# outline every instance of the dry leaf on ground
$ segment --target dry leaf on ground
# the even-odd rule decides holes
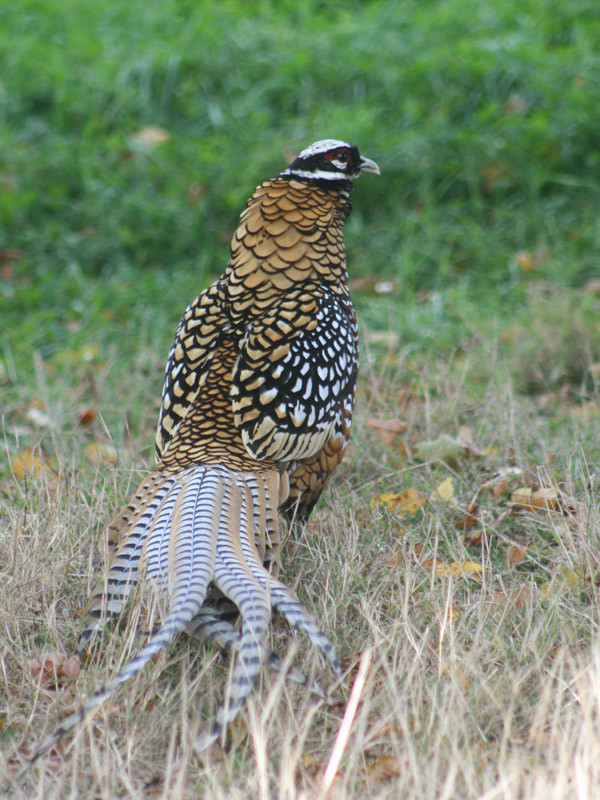
[[[485,491],[491,491],[493,496],[497,497],[504,494],[508,489],[511,478],[511,476],[502,471],[499,474],[481,484],[479,488],[478,495]]]
[[[505,610],[509,608],[513,608],[519,610],[531,603],[536,590],[534,585],[525,585],[505,591],[496,591],[486,596],[484,603],[492,610]]]
[[[478,529],[467,532],[463,538],[463,543],[467,546],[481,546],[483,537],[483,529]]]
[[[450,477],[437,486],[435,490],[430,493],[429,500],[433,502],[444,502],[454,506],[456,502],[454,495],[454,488],[453,479]]]
[[[399,758],[388,756],[384,756],[366,766],[366,771],[369,779],[377,783],[386,781],[398,775],[402,774],[406,768],[406,764]]]
[[[390,557],[387,562],[389,567],[398,567],[404,565],[404,556],[402,551],[398,548],[393,551]]]
[[[510,499],[515,506],[519,507],[530,508],[530,500],[532,495],[532,491],[531,487],[520,487],[513,491]]]
[[[55,474],[48,460],[41,449],[34,450],[31,448],[27,448],[12,459],[12,469],[15,476],[19,481],[23,480],[26,475],[40,475],[44,474],[53,475]]]
[[[552,487],[540,488],[534,492],[530,487],[520,487],[512,493],[511,498],[513,505],[519,508],[531,510],[541,510],[558,511],[561,506],[561,495],[558,489]]]
[[[87,408],[80,412],[78,416],[78,423],[82,426],[86,426],[94,422],[96,418],[96,414],[95,410],[91,408]]]
[[[400,434],[405,432],[409,427],[408,423],[402,421],[396,418],[392,419],[386,419],[374,417],[367,420],[367,427],[371,429],[382,443],[389,446]]]
[[[530,501],[530,505],[534,508],[558,511],[560,507],[560,492],[556,489],[551,487],[549,488],[541,488],[532,494]]]
[[[25,667],[35,682],[48,691],[56,691],[62,688],[65,684],[74,680],[80,675],[80,661],[78,657],[68,657],[64,654],[48,651],[25,663]]]
[[[520,564],[526,559],[528,547],[523,543],[512,543],[509,547],[507,552],[506,561],[507,566],[514,566]]]
[[[465,454],[472,458],[482,458],[486,453],[474,444],[470,429],[465,425],[460,425],[457,440],[460,445],[464,448]]]
[[[447,563],[438,557],[433,557],[423,562],[421,566],[434,571],[436,577],[443,577],[470,578],[479,579],[483,573],[483,567],[479,562],[467,561],[455,562]]]
[[[450,664],[447,662],[441,662],[438,667],[439,674],[450,678],[456,682],[460,687],[460,688],[465,690],[470,687],[471,683],[464,669],[459,664]]]
[[[557,572],[552,579],[543,584],[540,588],[540,596],[544,598],[549,599],[555,596],[567,594],[577,587],[582,585],[584,581],[581,575],[566,565],[561,565]]]
[[[479,508],[479,503],[474,502],[468,504],[466,508],[466,513],[456,521],[455,525],[457,529],[464,530],[474,527],[478,524],[479,521],[476,515]]]
[[[405,514],[412,515],[427,504],[427,495],[411,487],[410,487],[399,493],[383,493],[379,495],[378,500],[381,503],[390,511],[396,514]]]

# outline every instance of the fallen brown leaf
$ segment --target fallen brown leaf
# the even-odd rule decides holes
[[[369,779],[377,783],[385,782],[391,778],[403,773],[406,767],[403,761],[399,758],[388,756],[384,756],[369,764],[366,770]]]
[[[374,417],[367,420],[367,427],[371,429],[382,443],[389,446],[400,434],[405,432],[409,428],[409,424],[398,419],[386,419]]]
[[[456,528],[460,530],[466,530],[473,527],[478,524],[478,519],[476,515],[479,507],[478,502],[468,503],[466,510],[466,514],[459,518],[455,524]]]
[[[463,536],[463,541],[466,546],[480,546],[482,543],[483,531],[484,530],[480,529],[470,531]]]
[[[532,494],[530,501],[530,506],[537,509],[554,510],[554,511],[559,510],[560,504],[560,495],[557,489],[553,488],[541,488]]]
[[[441,566],[445,567],[447,566],[444,560],[438,556],[434,556],[422,561],[421,565],[423,568],[437,571]]]
[[[510,482],[510,476],[506,474],[502,473],[484,482],[480,485],[478,494],[484,491],[491,491],[494,497],[497,497],[504,494],[507,490]]]
[[[58,691],[67,683],[75,680],[80,675],[80,661],[78,657],[66,657],[66,655],[48,651],[25,663],[25,667],[33,679],[40,687],[50,691]]]
[[[529,585],[517,587],[507,591],[498,591],[486,596],[485,601],[486,605],[492,610],[503,610],[509,607],[520,610],[532,601],[534,589]]]
[[[514,491],[511,496],[511,500],[514,505],[518,507],[526,508],[530,508],[530,502],[532,494],[533,493],[531,487],[520,487]]]
[[[448,677],[455,681],[460,687],[461,689],[465,690],[469,688],[471,684],[469,679],[464,669],[459,665],[452,665],[445,662],[439,664],[438,670],[440,675]]]
[[[395,549],[390,557],[388,561],[388,566],[392,567],[396,567],[404,565],[404,557],[402,551],[399,549]]]
[[[512,543],[508,549],[506,557],[506,562],[507,566],[514,566],[523,562],[526,558],[528,548],[526,544],[516,543]]]
[[[94,409],[88,408],[79,413],[78,421],[81,426],[86,426],[92,423],[96,418],[96,413]]]

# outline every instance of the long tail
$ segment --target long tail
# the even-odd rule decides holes
[[[292,591],[283,585],[266,569],[279,542],[276,513],[280,477],[275,469],[256,473],[234,472],[221,465],[191,467],[177,474],[154,471],[142,485],[132,502],[110,528],[122,536],[111,562],[107,580],[92,597],[79,648],[83,649],[106,620],[120,614],[129,595],[140,581],[142,572],[166,593],[169,603],[164,622],[132,660],[78,711],[70,716],[35,752],[32,761],[40,757],[99,706],[122,683],[137,674],[149,660],[184,630],[216,643],[235,654],[233,677],[212,730],[194,744],[199,751],[215,740],[239,712],[266,660],[275,668],[281,668],[281,660],[265,647],[272,606],[281,612],[295,628],[303,630],[325,654],[338,675],[342,674],[332,645]],[[232,625],[232,605],[220,613],[205,603],[210,581],[236,607],[242,618],[239,632]],[[322,690],[299,673],[290,675],[321,694]]]
[[[218,540],[214,580],[215,585],[236,604],[242,615],[241,637],[235,642],[237,658],[228,695],[211,731],[200,735],[194,744],[195,752],[200,753],[216,740],[240,710],[260,672],[266,653],[265,643],[272,606],[279,608],[294,627],[304,630],[325,653],[340,678],[341,671],[332,645],[303,606],[285,586],[274,579],[264,567],[256,547],[255,528],[261,522],[256,516],[264,514],[265,502],[261,495],[263,489],[254,476],[246,474],[236,481],[227,497],[226,507],[230,523],[225,529],[226,533]]]
[[[149,567],[155,573],[168,578],[170,609],[163,623],[137,655],[109,682],[75,713],[65,719],[60,727],[38,747],[31,761],[35,761],[53,746],[111,695],[120,684],[133,677],[161,650],[166,647],[178,633],[182,632],[201,609],[214,569],[218,536],[223,526],[222,504],[225,487],[220,472],[209,468],[200,468],[186,472],[177,482],[169,481],[169,489],[159,491],[160,499],[148,504],[121,548],[109,573],[106,607],[113,613],[122,607],[124,594],[121,590],[137,581],[140,558],[146,541],[153,545],[157,540],[156,560]],[[169,523],[164,536],[162,523]],[[146,535],[142,534],[141,525],[145,524]],[[113,601],[115,586],[119,592]],[[161,572],[166,567],[166,576]]]

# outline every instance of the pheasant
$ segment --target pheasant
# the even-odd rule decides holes
[[[217,739],[242,707],[265,661],[281,669],[280,659],[265,646],[272,609],[278,611],[295,629],[304,631],[324,654],[339,677],[342,673],[332,644],[292,590],[279,581],[275,559],[280,542],[277,514],[279,507],[296,526],[304,523],[343,455],[350,434],[358,360],[357,322],[349,294],[344,245],[344,222],[350,212],[352,181],[362,173],[380,174],[376,163],[359,155],[358,148],[337,140],[322,140],[308,147],[277,177],[260,184],[249,199],[231,243],[230,261],[224,273],[191,303],[180,322],[168,359],[156,437],[157,463],[123,511],[109,524],[106,545],[107,574],[90,598],[78,650],[83,653],[107,622],[120,616],[129,597],[145,581],[159,588],[166,609],[162,623],[132,660],[38,748],[32,762],[48,750],[182,632],[214,642],[236,658],[231,686],[211,731],[195,742],[198,751]],[[291,675],[308,684],[300,673]]]

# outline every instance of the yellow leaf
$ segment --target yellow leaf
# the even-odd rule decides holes
[[[410,487],[399,493],[383,493],[379,495],[379,502],[385,505],[387,509],[394,513],[411,515],[415,513],[427,503],[427,496],[423,493],[411,487]]]
[[[483,566],[477,562],[467,561],[453,562],[448,564],[443,562],[432,565],[436,576],[445,577],[453,577],[457,578],[470,577],[476,578],[480,577],[483,572]]]
[[[454,506],[456,503],[454,496],[454,490],[453,479],[450,477],[437,486],[435,490],[431,493],[430,498],[431,501],[436,502],[442,501]]]
[[[537,509],[550,510],[558,510],[560,505],[560,496],[558,491],[553,488],[541,488],[532,494],[529,503],[530,506]]]
[[[511,496],[511,500],[516,506],[529,508],[532,494],[532,489],[529,487],[520,487],[513,492]]]
[[[573,587],[581,584],[582,580],[581,576],[575,571],[566,566],[564,566],[559,570],[559,574],[564,583],[570,587]]]
[[[557,594],[555,582],[551,581],[546,581],[540,586],[539,591],[540,597],[547,600],[552,598]]]
[[[555,596],[569,594],[575,588],[582,584],[582,577],[575,571],[563,564],[559,569],[553,580],[545,582],[540,588],[540,595],[546,599],[550,599]]]
[[[27,448],[12,459],[12,469],[15,476],[19,481],[23,480],[26,475],[32,475],[53,474],[53,471],[43,453],[38,450],[35,454],[31,448]]]
[[[463,573],[473,575],[480,575],[483,571],[483,567],[480,563],[471,561],[463,561],[458,563]]]

